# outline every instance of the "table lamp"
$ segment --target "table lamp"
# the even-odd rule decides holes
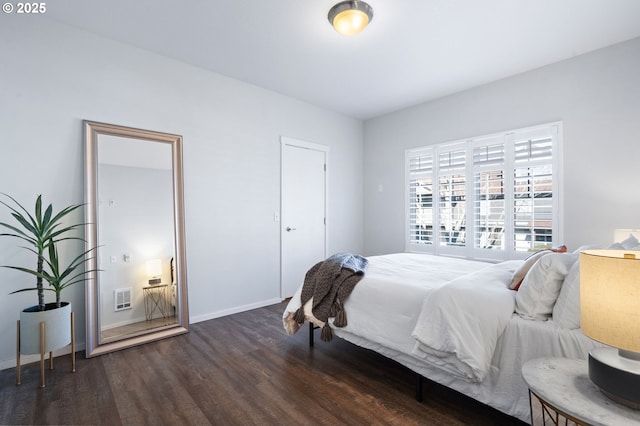
[[[151,259],[146,262],[146,266],[147,274],[149,278],[149,285],[161,284],[162,267],[160,259]]]
[[[589,354],[588,365],[589,377],[608,398],[634,409],[640,409],[640,251],[612,250],[588,250],[580,253],[580,286],[581,330],[587,336],[610,347],[593,348]]]

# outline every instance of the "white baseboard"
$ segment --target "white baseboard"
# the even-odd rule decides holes
[[[232,308],[207,314],[190,317],[190,322],[191,324],[226,316],[234,314],[275,304],[283,302],[281,298],[275,298],[263,301],[262,301],[247,305]]]

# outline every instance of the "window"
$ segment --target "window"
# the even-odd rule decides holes
[[[552,123],[539,126],[449,143],[408,150],[406,154],[407,198],[407,250],[496,260],[526,257],[528,252],[555,245],[560,238],[559,159],[562,123]]]

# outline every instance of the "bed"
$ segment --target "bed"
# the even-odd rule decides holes
[[[335,328],[332,317],[327,320],[335,335],[359,346],[373,350],[398,362],[424,377],[449,387],[525,422],[531,421],[528,390],[521,376],[521,367],[527,360],[544,356],[586,359],[589,350],[599,344],[583,335],[579,328],[579,256],[577,251],[570,253],[546,253],[526,262],[522,260],[493,264],[457,258],[411,253],[401,253],[369,257],[364,275],[343,303],[347,325]],[[302,285],[289,302],[283,314],[283,324],[288,334],[296,333],[301,325],[293,319],[301,304]],[[304,318],[319,327],[326,325],[312,314],[310,301],[303,306]]]

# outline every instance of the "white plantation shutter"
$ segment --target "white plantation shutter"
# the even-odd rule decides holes
[[[464,246],[466,239],[466,144],[457,144],[456,145],[440,147],[438,158],[438,201],[439,237],[440,245],[449,246]]]
[[[561,122],[544,125],[407,151],[406,160],[408,216],[407,250],[459,255],[473,258],[502,259],[526,257],[528,252],[560,243],[560,220],[558,153],[561,136]]]
[[[430,245],[434,244],[433,226],[433,185],[434,165],[433,150],[428,149],[415,152],[408,159],[409,163],[408,167],[409,181],[408,189],[409,219],[409,240],[411,245]]]
[[[506,164],[504,138],[500,137],[474,146],[473,151],[473,182],[474,208],[473,212],[474,222],[474,248],[483,249],[504,250],[505,246],[504,240],[506,223],[505,176]]]
[[[514,243],[516,251],[528,251],[548,247],[553,244],[553,161],[553,135],[542,135],[537,137],[527,138],[516,138],[514,145],[515,162],[513,175],[514,197],[513,204],[514,226]]]

